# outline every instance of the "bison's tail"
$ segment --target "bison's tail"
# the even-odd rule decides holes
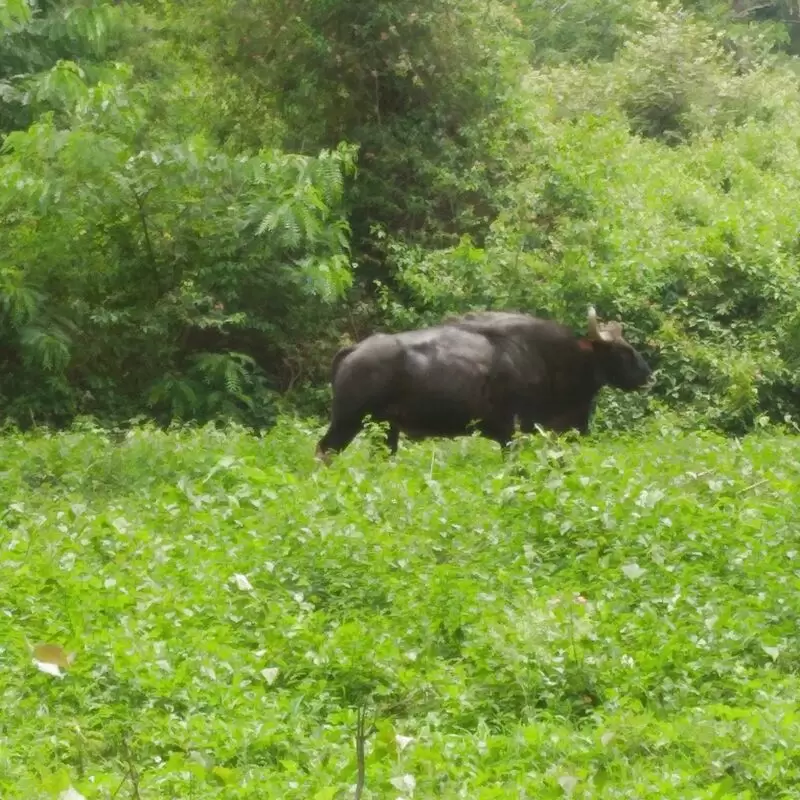
[[[334,382],[341,362],[351,353],[356,349],[357,345],[351,345],[340,349],[333,357],[331,365],[331,382]]]

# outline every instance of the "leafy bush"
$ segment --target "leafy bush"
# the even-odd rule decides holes
[[[741,48],[737,51],[725,47],[725,41],[720,31],[702,20],[687,20],[685,12],[674,6],[663,12],[656,12],[649,31],[633,36],[620,51],[614,78],[616,83],[615,98],[628,117],[633,132],[674,144],[695,135],[704,135],[753,121],[769,120],[782,111],[787,101],[791,102],[796,89],[796,81],[782,82],[780,74],[765,72],[768,58],[754,58]]]
[[[343,146],[313,158],[274,151],[229,155],[198,134],[180,144],[142,136],[147,88],[130,83],[124,74],[112,82],[87,86],[78,67],[60,65],[42,85],[64,101],[63,80],[71,87],[63,126],[48,114],[29,129],[7,135],[0,158],[0,211],[7,221],[0,233],[0,283],[3,299],[0,339],[4,342],[3,369],[9,377],[3,405],[24,422],[23,409],[33,406],[46,419],[60,421],[70,412],[105,412],[117,405],[131,412],[146,392],[164,418],[204,419],[262,405],[266,380],[277,381],[281,374],[281,349],[308,315],[317,315],[351,284],[346,225],[339,210],[345,176],[353,167],[353,149]],[[47,392],[32,390],[31,382],[51,385]],[[265,421],[263,411],[248,416],[253,421]]]
[[[529,150],[527,175],[507,191],[505,207],[482,248],[465,239],[458,246],[433,252],[393,241],[395,278],[403,290],[384,304],[390,324],[401,326],[430,322],[453,310],[489,306],[521,309],[560,319],[583,330],[587,305],[594,302],[602,316],[624,320],[631,336],[660,370],[655,396],[703,423],[731,431],[744,431],[764,417],[777,421],[798,415],[796,346],[799,266],[793,209],[800,200],[796,132],[800,111],[797,99],[785,103],[780,114],[699,134],[690,145],[675,147],[633,136],[621,111],[563,113],[558,100],[563,74],[551,73],[553,82],[531,86],[530,124],[539,134]],[[783,86],[786,76],[779,72],[773,85]]]
[[[270,3],[244,1],[230,7],[210,1],[199,32],[231,71],[263,84],[276,99],[278,113],[287,123],[286,147],[303,151],[317,144],[331,146],[342,139],[360,146],[360,172],[348,195],[355,244],[370,278],[381,277],[382,250],[372,233],[376,226],[421,241],[450,242],[466,229],[478,236],[495,212],[493,185],[507,174],[509,143],[495,135],[496,127],[514,114],[516,94],[508,89],[524,66],[524,43],[519,35],[521,22],[505,2],[480,0],[423,2],[373,0],[362,2],[355,17],[350,2]]]
[[[652,14],[651,3],[626,0],[586,0],[566,3],[555,0],[521,0],[513,4],[524,26],[524,33],[531,46],[531,61],[536,64],[553,63],[585,62],[597,59],[605,61],[611,60],[633,32],[645,27]]]

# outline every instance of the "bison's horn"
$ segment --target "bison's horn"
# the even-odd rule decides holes
[[[590,305],[588,312],[588,334],[590,339],[595,340],[599,340],[601,336],[598,325],[598,322],[595,308]]]
[[[617,339],[621,338],[621,325],[618,323],[599,324],[597,319],[596,312],[593,306],[589,307],[588,322],[589,336],[590,340],[611,342]]]

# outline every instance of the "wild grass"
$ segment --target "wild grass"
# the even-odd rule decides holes
[[[9,800],[52,797],[121,798],[257,798],[335,800],[356,796],[356,716],[365,715],[364,798],[693,798],[799,798],[800,530],[798,444],[795,437],[768,431],[737,440],[652,426],[638,436],[523,440],[507,461],[485,440],[404,444],[394,461],[361,440],[326,469],[313,462],[314,432],[287,420],[261,438],[236,428],[160,431],[144,427],[116,437],[90,428],[59,434],[5,435],[0,445],[0,796]],[[52,643],[75,655],[58,677],[35,666],[31,647]]]

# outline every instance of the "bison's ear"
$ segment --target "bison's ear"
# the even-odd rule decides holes
[[[621,323],[615,321],[613,322],[609,322],[603,325],[603,333],[608,335],[609,340],[614,341],[619,341],[623,340],[623,327]]]

